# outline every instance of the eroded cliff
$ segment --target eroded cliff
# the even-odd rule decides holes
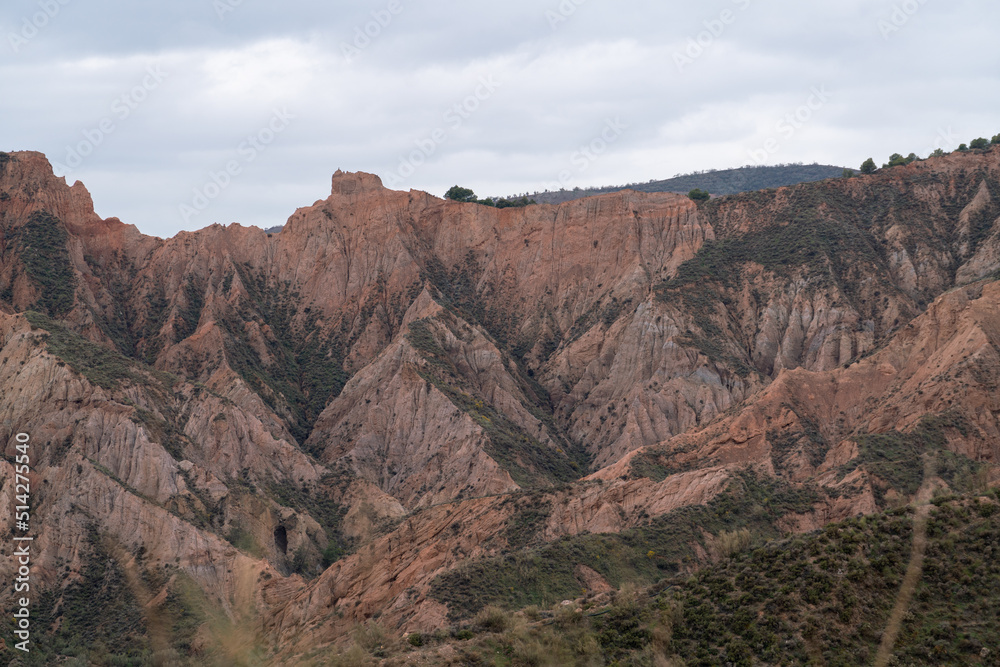
[[[432,630],[488,601],[515,606],[598,587],[690,570],[716,557],[719,532],[749,526],[761,537],[806,530],[907,499],[920,485],[923,454],[939,456],[941,484],[959,487],[994,478],[1000,443],[998,424],[1000,217],[1000,149],[913,162],[878,174],[725,197],[698,206],[680,195],[622,192],[550,206],[496,209],[385,189],[375,175],[336,172],[330,197],[295,212],[280,233],[220,224],[162,241],[112,218],[100,220],[82,183],[69,187],[38,153],[14,153],[0,163],[0,409],[4,431],[3,492],[11,491],[14,433],[32,435],[36,577],[51,594],[44,615],[57,638],[83,622],[68,612],[100,560],[113,561],[144,623],[147,650],[222,661],[280,644],[267,661],[287,661],[345,637],[355,625],[375,618],[393,630]],[[501,587],[515,569],[525,580],[519,591]],[[10,532],[14,516],[5,505],[0,522]],[[180,634],[177,618],[198,619]]]

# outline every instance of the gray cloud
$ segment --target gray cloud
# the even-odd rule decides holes
[[[848,0],[820,5],[782,0],[717,0],[707,3],[560,0],[487,3],[376,0],[344,6],[306,0],[279,4],[248,0],[185,0],[154,5],[118,1],[18,0],[0,8],[0,150],[40,149],[63,169],[57,173],[88,184],[101,215],[115,215],[161,237],[221,221],[270,226],[326,194],[334,169],[373,171],[398,187],[424,189],[439,195],[453,183],[467,185],[483,195],[646,180],[699,169],[764,162],[815,161],[855,166],[870,155],[883,162],[892,151],[926,153],[938,144],[1000,133],[1000,49],[990,31],[1000,16],[1000,7],[959,0]],[[278,133],[267,129],[275,111],[292,117]],[[212,194],[195,214],[183,215],[200,192]],[[150,86],[149,67],[166,74]],[[239,173],[220,177],[235,160]],[[608,122],[622,129],[607,134]],[[813,89],[826,91],[818,103]]]

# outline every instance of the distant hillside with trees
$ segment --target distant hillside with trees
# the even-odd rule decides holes
[[[705,171],[676,176],[672,178],[624,185],[541,192],[527,195],[539,203],[556,204],[584,197],[630,189],[643,192],[676,192],[686,194],[693,190],[706,191],[716,196],[778,187],[844,176],[845,167],[815,164],[808,165],[797,163],[769,166],[747,166],[733,169]]]

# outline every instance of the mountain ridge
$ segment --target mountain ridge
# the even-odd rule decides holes
[[[857,173],[853,170],[842,167],[814,163],[809,165],[797,164],[775,165],[751,165],[728,169],[715,169],[687,174],[680,174],[668,179],[652,180],[642,183],[633,183],[621,186],[611,186],[565,189],[554,191],[535,192],[524,196],[539,203],[556,204],[575,199],[629,189],[641,192],[673,192],[684,194],[697,189],[719,196],[751,191],[788,186],[832,178],[841,178],[845,172]]]
[[[502,210],[384,189],[374,175],[337,172],[328,198],[294,212],[280,233],[222,224],[157,240],[113,218],[99,220],[83,184],[65,185],[39,153],[17,153],[0,166],[0,322],[3,344],[0,372],[7,445],[1,487],[10,488],[12,433],[27,430],[39,444],[36,467],[39,584],[52,591],[88,577],[94,554],[113,553],[122,570],[143,573],[157,593],[173,600],[201,599],[186,611],[282,648],[266,660],[287,663],[349,637],[359,623],[427,633],[476,607],[460,590],[440,593],[462,567],[503,561],[522,550],[566,558],[555,581],[622,584],[612,565],[652,583],[660,570],[639,566],[646,551],[663,552],[665,535],[678,544],[663,568],[691,572],[709,561],[711,539],[740,526],[705,513],[709,507],[744,507],[760,537],[807,531],[912,498],[920,452],[933,451],[962,473],[943,476],[959,487],[966,472],[996,481],[1000,441],[995,393],[1000,335],[995,316],[1000,249],[1000,149],[945,156],[864,176],[723,197],[699,204],[677,194],[621,192],[561,204]],[[157,648],[185,660],[235,660],[240,655],[205,619],[198,636]],[[704,528],[682,533],[674,519],[691,515]],[[769,496],[788,498],[788,505],[768,506]],[[45,299],[50,293],[69,293],[71,301]]]

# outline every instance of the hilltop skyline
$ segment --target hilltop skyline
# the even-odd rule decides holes
[[[730,0],[708,5],[630,3],[611,6],[591,1],[515,2],[469,10],[465,5],[394,0],[338,9],[304,0],[275,9],[238,0],[184,1],[148,9],[118,1],[78,4],[65,0],[11,3],[0,9],[0,78],[9,92],[0,111],[0,150],[41,150],[68,180],[88,183],[100,215],[116,215],[158,237],[232,221],[265,227],[283,223],[296,207],[325,191],[330,174],[339,169],[376,173],[391,188],[425,190],[439,196],[457,182],[487,196],[646,181],[706,169],[802,161],[857,167],[870,155],[880,164],[893,152],[925,154],[997,132],[999,48],[990,32],[1000,8],[970,3],[848,2],[822,7]]]

